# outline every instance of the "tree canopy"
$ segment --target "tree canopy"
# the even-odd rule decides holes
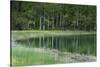
[[[95,31],[96,29],[96,6],[92,5],[80,5],[70,4],[66,4],[50,3],[46,3],[36,2],[32,2],[16,1],[11,1],[11,30],[78,30],[91,31]]]

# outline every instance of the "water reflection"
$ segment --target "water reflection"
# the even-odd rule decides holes
[[[16,41],[17,43],[23,45],[24,46],[36,48],[41,48],[52,49],[56,49],[63,52],[67,52],[78,53],[88,55],[96,55],[96,36],[94,35],[73,35],[71,36],[58,36],[44,37],[31,38],[27,39],[19,40]]]

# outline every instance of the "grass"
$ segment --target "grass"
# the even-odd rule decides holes
[[[55,62],[54,58],[48,54],[47,53],[39,52],[34,51],[33,48],[29,48],[18,46],[14,47],[12,49],[12,65],[16,66],[27,65],[31,65],[44,64],[54,64]]]

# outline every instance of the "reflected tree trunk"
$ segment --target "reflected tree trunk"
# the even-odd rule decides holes
[[[54,39],[52,35],[52,50],[54,47]]]
[[[76,45],[75,43],[76,49],[76,54],[78,52],[78,48],[79,42],[78,36],[76,36]]]
[[[39,48],[43,48],[41,46],[42,41],[41,43],[41,37],[39,37]]]

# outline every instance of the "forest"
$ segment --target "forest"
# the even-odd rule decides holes
[[[87,5],[83,5],[67,4],[51,3],[47,3],[35,2],[31,2],[15,1],[11,1],[11,6],[10,4],[11,8],[11,30],[77,30],[81,31],[79,30],[86,31],[96,31],[96,6],[92,5],[91,6]]]

